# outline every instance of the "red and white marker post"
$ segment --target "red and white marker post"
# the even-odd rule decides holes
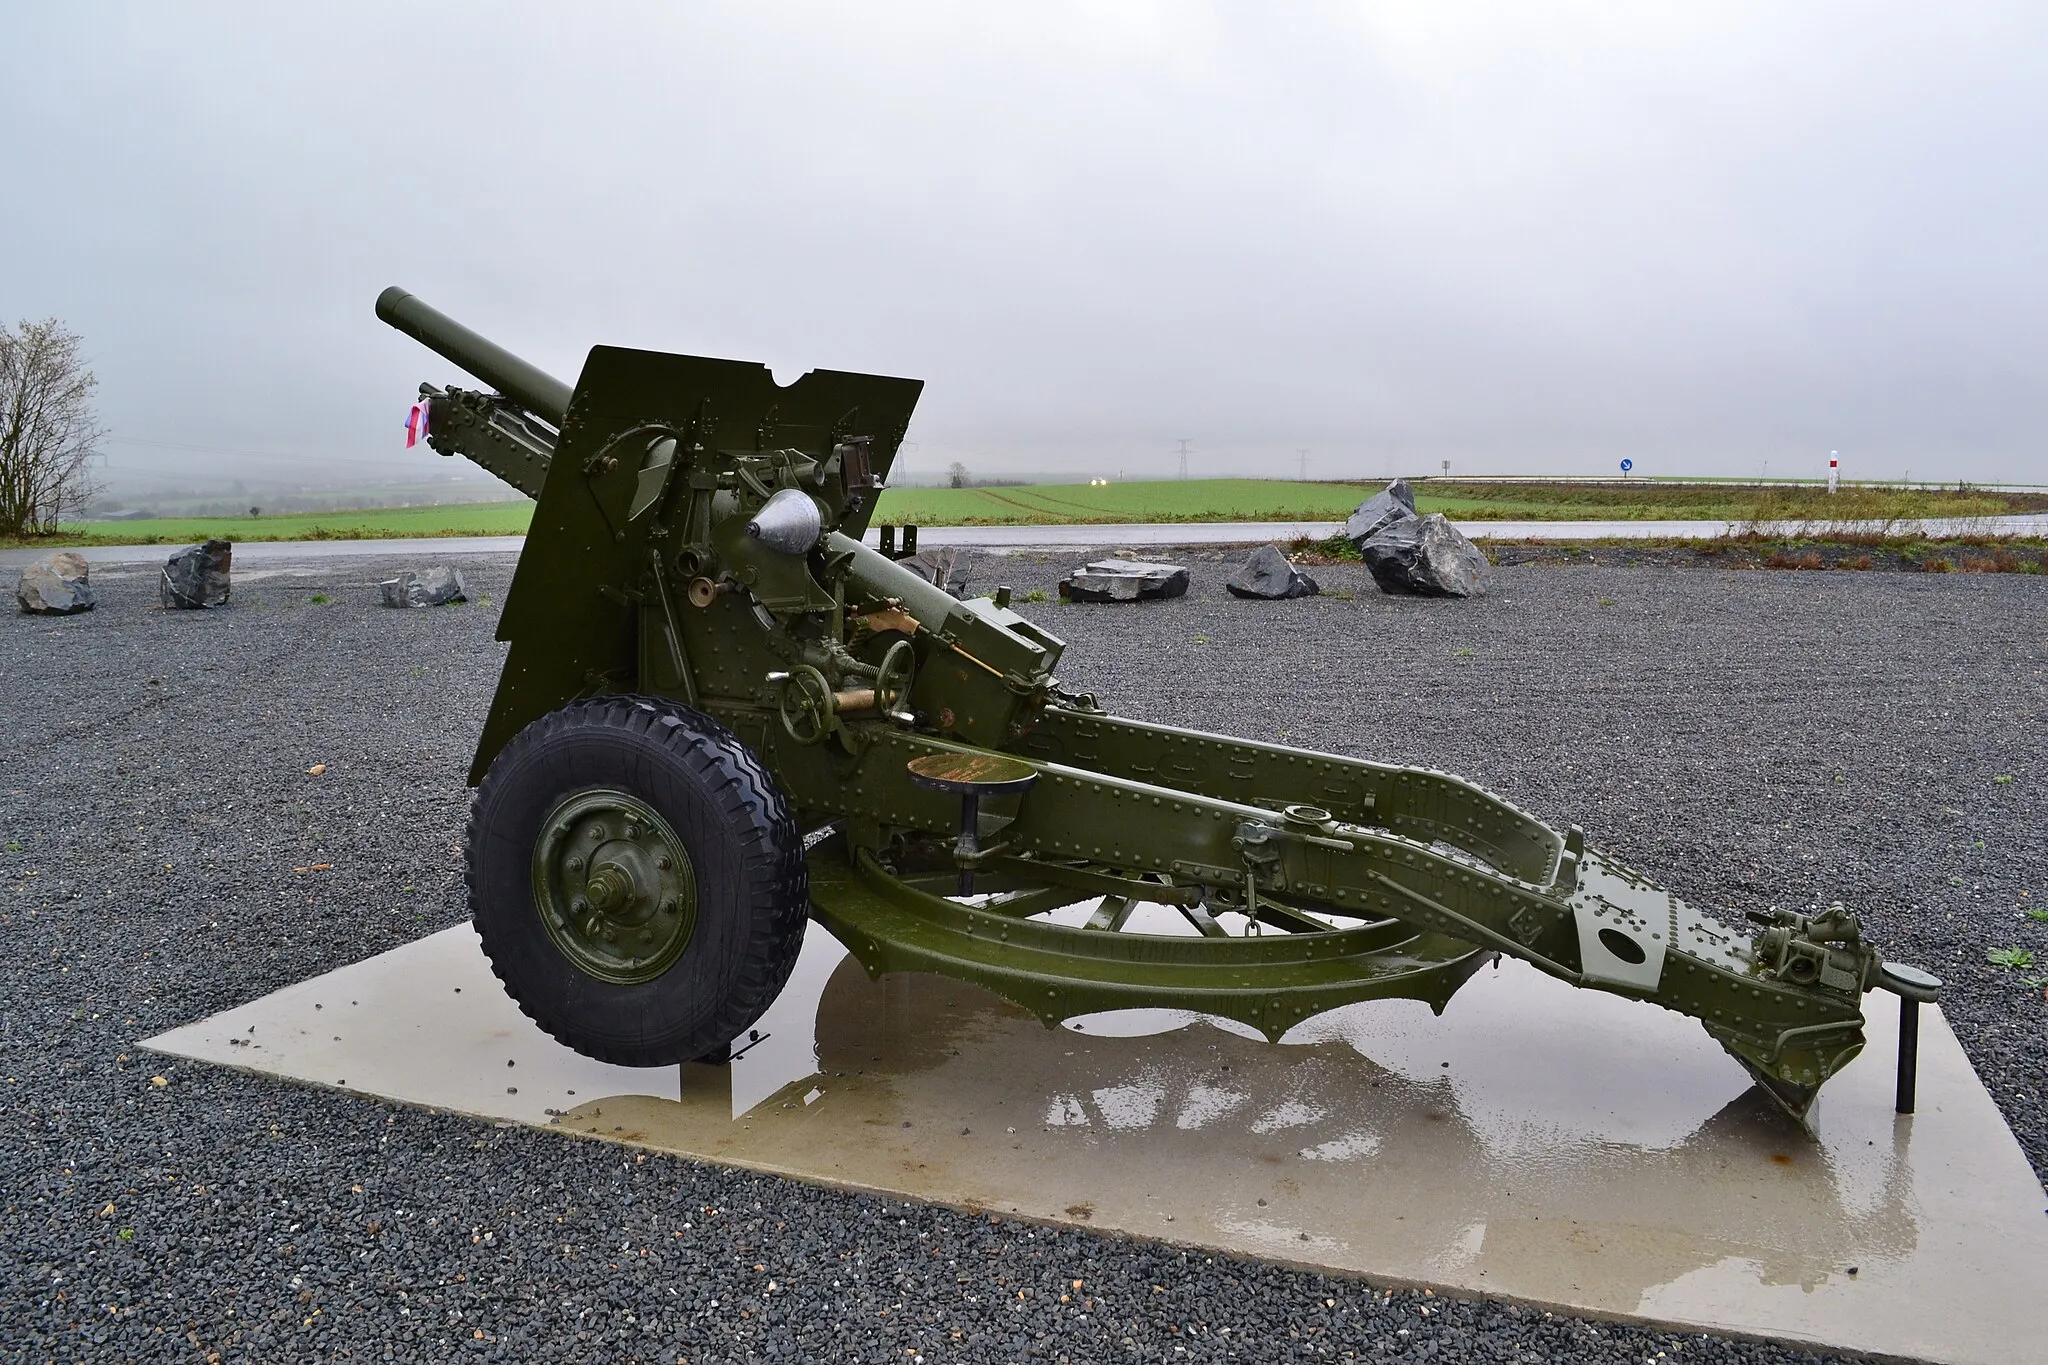
[[[1838,452],[1831,451],[1829,460],[1827,490],[1831,494],[1837,492],[1839,479],[1839,465]]]

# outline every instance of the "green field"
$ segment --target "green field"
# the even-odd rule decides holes
[[[929,525],[1013,525],[1142,522],[1325,521],[1341,519],[1376,488],[1358,485],[1236,479],[1056,485],[891,489],[882,494],[875,521]]]
[[[1665,483],[1614,484],[1453,482],[1437,480],[1415,484],[1419,511],[1442,512],[1460,521],[1690,519],[1824,523],[1930,517],[1966,518],[2048,510],[2048,492],[2002,493],[1974,490],[1849,486],[1832,496],[1816,486]],[[1337,522],[1382,485],[1222,479],[1059,485],[888,489],[873,520],[898,524],[987,526],[1143,522]],[[62,535],[34,540],[37,545],[190,543],[210,538],[238,541],[396,538],[522,534],[530,522],[532,503],[520,501],[246,517],[229,516],[86,522],[67,525]]]
[[[213,538],[242,542],[263,541],[517,535],[526,532],[534,504],[521,499],[513,502],[475,503],[258,516],[163,518],[116,521],[89,521],[67,524],[59,536],[36,540],[36,544],[186,544]]]
[[[1418,511],[1440,511],[1457,520],[1715,520],[1735,522],[1805,522],[1884,521],[1915,518],[1971,518],[2048,510],[2048,492],[2011,493],[1919,486],[1846,485],[1832,495],[1822,486],[1806,484],[1731,485],[1681,481],[1615,484],[1430,481],[1417,487]]]
[[[1883,520],[1913,517],[1972,517],[2048,509],[2048,493],[2011,494],[1927,488],[1847,487],[1833,495],[1816,486],[1706,484],[1673,482],[1629,484],[1514,483],[1431,481],[1414,484],[1419,512],[1441,512],[1458,520]],[[1339,521],[1382,484],[1307,483],[1254,480],[1185,480],[1111,484],[892,489],[883,494],[875,520],[926,525],[1014,525],[1140,522]]]

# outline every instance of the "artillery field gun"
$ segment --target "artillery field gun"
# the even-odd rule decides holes
[[[1357,1000],[1410,996],[1438,1010],[1494,954],[1517,956],[1553,977],[1689,1013],[1795,1116],[1863,1046],[1862,994],[1881,985],[1912,1001],[1934,998],[1932,977],[1880,961],[1851,913],[1773,914],[1757,934],[1717,921],[1592,848],[1458,777],[1119,719],[1056,681],[1063,643],[995,597],[960,601],[861,541],[921,390],[920,381],[817,370],[782,388],[761,365],[597,346],[573,390],[394,287],[378,298],[377,315],[485,382],[494,393],[421,386],[431,446],[472,459],[538,500],[498,631],[511,646],[473,765],[466,876],[476,926],[495,970],[522,1009],[564,1044],[613,1064],[652,1065],[723,1056],[785,984],[813,916],[874,973],[921,970],[972,981],[1054,1022],[1095,1011],[1162,1005],[1237,1019],[1275,1039],[1306,1018]],[[1145,932],[1140,910],[1181,915],[1194,933]]]

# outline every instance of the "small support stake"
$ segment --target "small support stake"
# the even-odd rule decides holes
[[[969,788],[961,792],[961,810],[957,850],[970,858],[978,852],[979,794],[977,790]],[[972,895],[974,891],[975,872],[971,862],[963,862],[958,873],[958,894],[963,897]]]
[[[1899,995],[1901,1001],[1899,1027],[1895,1111],[1908,1116],[1916,1111],[1917,1057],[1920,1003],[1937,1001],[1942,984],[1940,977],[1903,963],[1884,962],[1876,984]]]
[[[1897,1113],[1909,1115],[1914,1112],[1916,1095],[1919,1000],[1902,995],[1900,999],[1900,1011],[1895,1109]]]

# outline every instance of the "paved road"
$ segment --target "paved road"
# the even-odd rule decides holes
[[[1289,541],[1297,537],[1326,538],[1340,532],[1340,522],[1244,522],[1236,523],[1150,523],[1055,526],[920,527],[921,546],[965,545],[997,551],[1135,546],[1223,545]],[[524,544],[521,536],[240,543],[235,546],[236,563],[315,560],[352,556],[389,555],[420,557],[517,552]],[[1487,521],[1456,523],[1472,539],[1574,540],[1660,538],[1708,539],[1728,534],[1735,524],[1714,520],[1674,521]],[[1894,533],[2048,535],[2048,514],[1892,523]],[[163,545],[91,546],[81,550],[93,564],[156,562],[176,548]],[[34,550],[0,550],[0,568],[19,567],[42,553]],[[1848,523],[1850,529],[1885,530],[1885,523]],[[1799,530],[1797,522],[1776,528],[1788,533]]]
[[[451,555],[486,553],[517,553],[524,545],[524,536],[383,539],[379,540],[263,541],[237,542],[233,551],[237,568],[252,563],[313,560],[363,556],[416,556],[422,559]],[[179,547],[166,544],[82,547],[80,551],[92,565],[160,562]],[[42,550],[0,550],[0,568],[17,567],[41,556]]]
[[[919,529],[920,545],[967,545],[1001,551],[1052,547],[1280,543],[1299,537],[1328,538],[1342,531],[1340,522],[1254,522],[1246,523],[1143,523],[1110,525],[929,527]],[[1606,521],[1470,521],[1453,523],[1474,540],[1572,540],[1668,538],[1707,539],[1729,534],[1739,524],[1718,520]],[[2030,535],[2048,535],[2048,514],[1900,522],[1890,526],[1895,533]],[[1886,529],[1883,523],[1846,523],[1849,529],[1877,531]],[[1790,533],[1800,530],[1800,523],[1772,524],[1768,528]]]

